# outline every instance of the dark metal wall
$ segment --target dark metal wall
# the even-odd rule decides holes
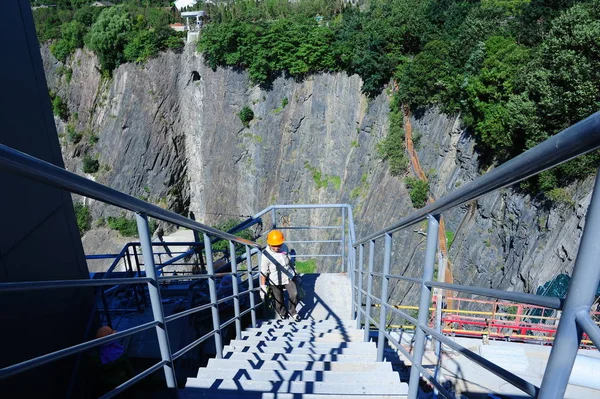
[[[71,194],[0,171],[0,281],[5,282],[57,279],[80,279],[89,277],[71,200]],[[31,12],[29,0],[9,0],[0,4],[0,132],[0,142],[4,144],[64,168]],[[0,367],[2,367],[87,340],[85,333],[93,303],[93,291],[89,289],[63,289],[11,294],[0,293]],[[23,374],[0,381],[0,397],[66,397],[76,358],[71,358],[34,369]],[[73,398],[85,394],[76,385]],[[77,381],[86,379],[84,368]],[[82,365],[87,364],[84,356],[81,360]]]

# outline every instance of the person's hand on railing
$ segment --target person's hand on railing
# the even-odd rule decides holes
[[[267,294],[267,286],[265,285],[261,285],[260,288],[260,294],[261,300],[264,300]]]

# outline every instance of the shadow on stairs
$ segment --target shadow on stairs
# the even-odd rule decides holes
[[[223,359],[211,359],[205,368],[200,368],[196,378],[188,378],[185,388],[179,391],[180,398],[301,399],[406,398],[408,387],[406,383],[401,383],[398,373],[394,372],[389,362],[376,362],[376,348],[374,342],[363,342],[363,331],[356,329],[354,321],[306,320],[297,322],[277,320],[262,321],[257,328],[248,328],[243,332],[240,340],[233,340],[223,350]]]

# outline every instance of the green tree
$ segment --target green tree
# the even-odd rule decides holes
[[[58,60],[65,62],[67,57],[73,53],[78,48],[82,48],[84,44],[84,37],[87,31],[86,27],[80,22],[74,20],[70,22],[62,24],[60,29],[61,31],[61,38],[51,46],[51,51]]]
[[[469,78],[464,88],[468,113],[465,116],[465,121],[473,127],[477,136],[485,147],[491,149],[501,159],[513,152],[514,138],[508,128],[508,122],[511,118],[507,104],[513,95],[517,94],[523,89],[518,87],[519,77],[529,59],[529,52],[526,48],[515,43],[514,39],[500,36],[494,36],[485,41],[485,55],[480,72],[475,76]]]
[[[127,41],[128,35],[132,28],[132,24],[125,6],[116,6],[104,9],[96,21],[92,26],[86,38],[86,43],[98,56],[102,69],[110,71],[119,65],[124,59],[123,51]]]
[[[411,60],[400,66],[396,76],[399,83],[399,98],[401,102],[408,104],[413,107],[418,107],[441,103],[447,98],[447,93],[453,91],[450,86],[454,84],[453,80],[454,76],[449,60],[450,56],[450,48],[447,42],[440,40],[434,40],[427,43],[422,52],[418,54]]]

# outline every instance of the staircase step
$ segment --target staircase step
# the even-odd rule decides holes
[[[275,330],[266,330],[252,329],[248,329],[241,334],[251,335],[274,336],[286,336],[309,337],[328,337],[338,336],[344,338],[364,338],[364,333],[355,331],[341,331],[337,330],[327,331],[305,331]]]
[[[246,333],[242,332],[241,337],[241,341],[252,341],[256,340],[273,341],[277,340],[282,341],[293,341],[304,340],[312,342],[364,342],[364,338],[362,334],[360,336],[356,335],[343,335],[331,333],[319,334],[296,334],[290,333],[270,335],[271,334],[264,334],[261,332],[256,332]]]
[[[333,320],[304,320],[296,321],[288,319],[286,320],[264,320],[257,323],[259,327],[267,325],[270,326],[293,325],[298,326],[312,326],[317,327],[321,326],[336,327],[352,328],[356,328],[356,321],[350,320],[339,320],[341,321]]]
[[[404,394],[374,395],[355,395],[351,394],[347,395],[341,394],[332,395],[326,394],[307,394],[269,393],[245,391],[241,392],[235,391],[221,391],[188,388],[178,391],[179,399],[300,399],[378,399],[406,399],[408,395]]]
[[[256,339],[252,339],[234,340],[230,341],[229,346],[242,347],[250,346],[259,347],[299,348],[371,348],[376,349],[375,342],[317,342],[310,340],[266,340],[258,338]]]
[[[351,382],[345,382],[333,383],[329,382],[279,381],[227,380],[210,378],[206,379],[202,378],[188,378],[186,388],[198,388],[215,390],[219,390],[256,391],[261,392],[302,394],[306,392],[317,394],[327,394],[331,395],[346,394],[369,394],[373,395],[388,394],[405,394],[409,391],[407,384],[398,382],[373,382],[369,383]]]
[[[266,326],[259,328],[249,328],[245,330],[251,332],[263,331],[264,332],[282,332],[305,333],[330,333],[349,334],[347,335],[364,333],[363,330],[351,329],[344,329],[325,327],[319,327],[315,328],[307,327],[283,326]]]
[[[375,354],[377,350],[374,344],[367,346],[362,346],[346,348],[334,347],[297,347],[265,346],[255,346],[246,344],[238,345],[230,345],[223,347],[223,352],[265,353],[274,354],[278,353],[289,354],[335,354],[344,355],[367,354]]]
[[[376,358],[376,353],[364,354],[356,354],[352,355],[346,354],[299,354],[263,353],[238,352],[224,352],[223,354],[224,358],[228,358],[240,360],[269,361],[267,360],[290,361],[311,362],[315,361],[326,362],[361,362],[370,361],[375,362]]]
[[[246,369],[224,369],[202,368],[198,371],[197,378],[208,379],[239,380],[268,381],[277,381],[332,382],[352,381],[353,382],[374,382],[373,374],[371,371],[361,372],[318,371],[312,370],[276,370]],[[376,382],[400,382],[399,375],[391,371],[386,373],[378,373]]]
[[[291,320],[278,320],[276,321],[268,321],[257,323],[257,327],[278,327],[291,326],[299,328],[334,328],[353,329],[357,328],[355,322],[346,323],[324,322],[316,322],[298,321],[298,322]]]
[[[370,361],[362,362],[353,362],[349,361],[345,362],[299,361],[289,361],[285,362],[268,360],[264,361],[253,359],[249,360],[223,359],[217,359],[213,358],[208,361],[207,368],[223,370],[228,369],[249,369],[272,370],[302,370],[323,371],[346,372],[359,372],[370,371],[378,374],[392,371],[391,363],[387,362],[374,362]]]

